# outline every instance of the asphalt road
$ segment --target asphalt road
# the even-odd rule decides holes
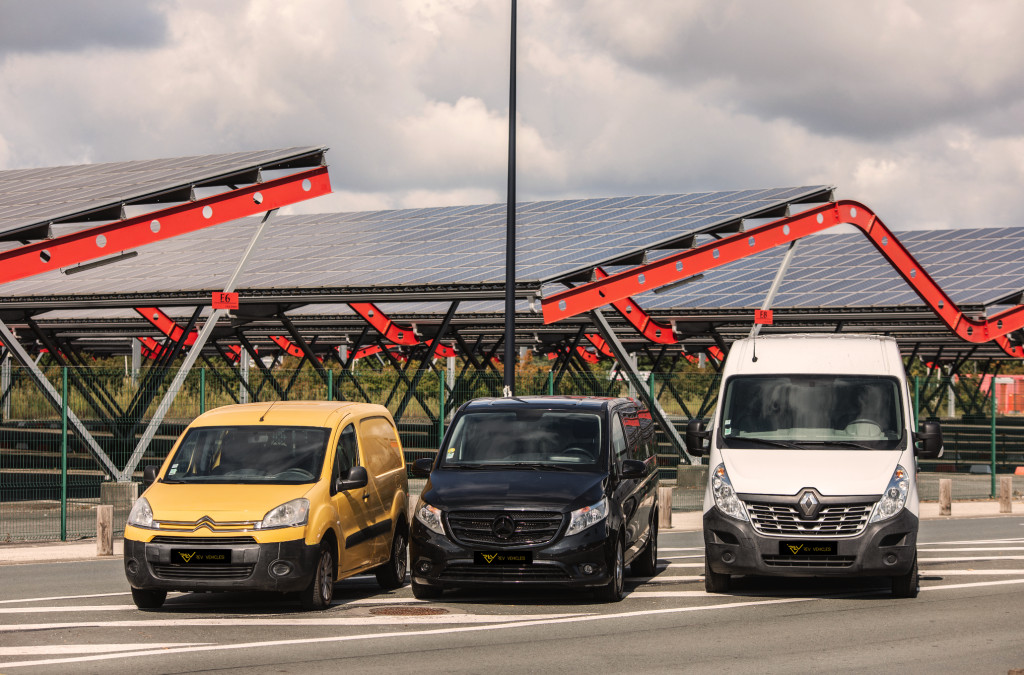
[[[462,673],[605,672],[609,671],[750,673],[887,672],[1000,673],[1024,665],[1024,516],[923,522],[919,550],[923,589],[916,600],[892,600],[887,582],[740,578],[728,596],[703,593],[701,533],[662,532],[659,575],[651,579],[631,579],[629,595],[618,604],[600,604],[583,595],[557,592],[449,593],[436,603],[415,601],[408,587],[382,594],[370,577],[339,582],[334,606],[323,613],[302,613],[293,598],[239,594],[174,594],[160,611],[141,612],[131,603],[120,560],[0,566],[0,673],[73,673],[322,672],[394,673],[398,671]]]

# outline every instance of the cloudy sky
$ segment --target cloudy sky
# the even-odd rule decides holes
[[[893,228],[1024,225],[1024,5],[1015,0],[744,0],[519,0],[518,196],[521,200],[616,196],[822,184],[837,185],[839,197],[864,201]],[[315,145],[328,145],[334,194],[304,205],[305,211],[341,211],[505,201],[509,47],[509,0],[35,0],[0,0],[0,170]]]

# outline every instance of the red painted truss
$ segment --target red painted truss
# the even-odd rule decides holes
[[[858,227],[906,282],[957,336],[971,343],[995,342],[1009,355],[1024,359],[1024,347],[1011,345],[1006,335],[1024,327],[1024,305],[1018,305],[986,319],[976,320],[967,317],[869,208],[857,202],[844,200],[822,206],[692,249],[676,253],[651,263],[552,294],[542,300],[544,322],[550,324],[682,280],[740,259],[793,241],[839,224],[848,223]]]
[[[292,175],[152,212],[147,214],[81,230],[67,235],[25,245],[0,253],[0,284],[106,257],[162,240],[215,225],[258,214],[331,192],[327,167],[320,167]]]
[[[354,302],[348,305],[389,341],[396,344],[410,346],[422,344],[411,327],[404,327],[396,324],[373,303],[362,303]],[[440,343],[435,350],[435,357],[441,358],[456,356],[455,349]]]
[[[613,307],[646,338],[653,342],[663,344],[676,344],[676,338],[671,325],[660,323],[651,318],[636,302],[631,296],[624,299],[619,299],[612,302]],[[594,274],[596,279],[606,279],[609,275],[600,267],[595,267]]]

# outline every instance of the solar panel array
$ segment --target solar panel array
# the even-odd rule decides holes
[[[923,302],[859,231],[847,234],[819,234],[801,240],[773,304],[776,308],[921,306]],[[974,228],[946,230],[917,230],[897,232],[897,237],[951,298],[960,305],[987,305],[1024,289],[1024,228]],[[645,309],[670,311],[679,308],[758,308],[764,300],[785,253],[785,247],[779,247],[709,272],[703,278],[664,293],[647,293],[640,299]]]
[[[263,166],[269,167],[303,155],[322,156],[323,147],[296,148],[164,159],[0,171],[0,237],[10,238],[13,234],[54,221],[66,220],[112,206],[116,207],[181,187],[213,180],[219,177]]]
[[[329,288],[408,285],[504,283],[506,214],[504,205],[480,205],[376,212],[344,213],[276,217],[237,285],[239,289]],[[530,283],[656,246],[688,232],[696,232],[831,191],[825,186],[607,199],[546,201],[520,204],[517,208],[517,280]],[[3,286],[5,296],[166,292],[223,288],[258,222],[250,218],[142,247],[138,257],[70,276],[54,272]]]

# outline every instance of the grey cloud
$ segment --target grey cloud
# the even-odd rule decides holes
[[[28,2],[21,0],[0,0],[0,55],[21,52],[72,51],[101,46],[120,48],[158,47],[165,42],[167,35],[167,23],[160,3],[141,0],[35,0]]]

